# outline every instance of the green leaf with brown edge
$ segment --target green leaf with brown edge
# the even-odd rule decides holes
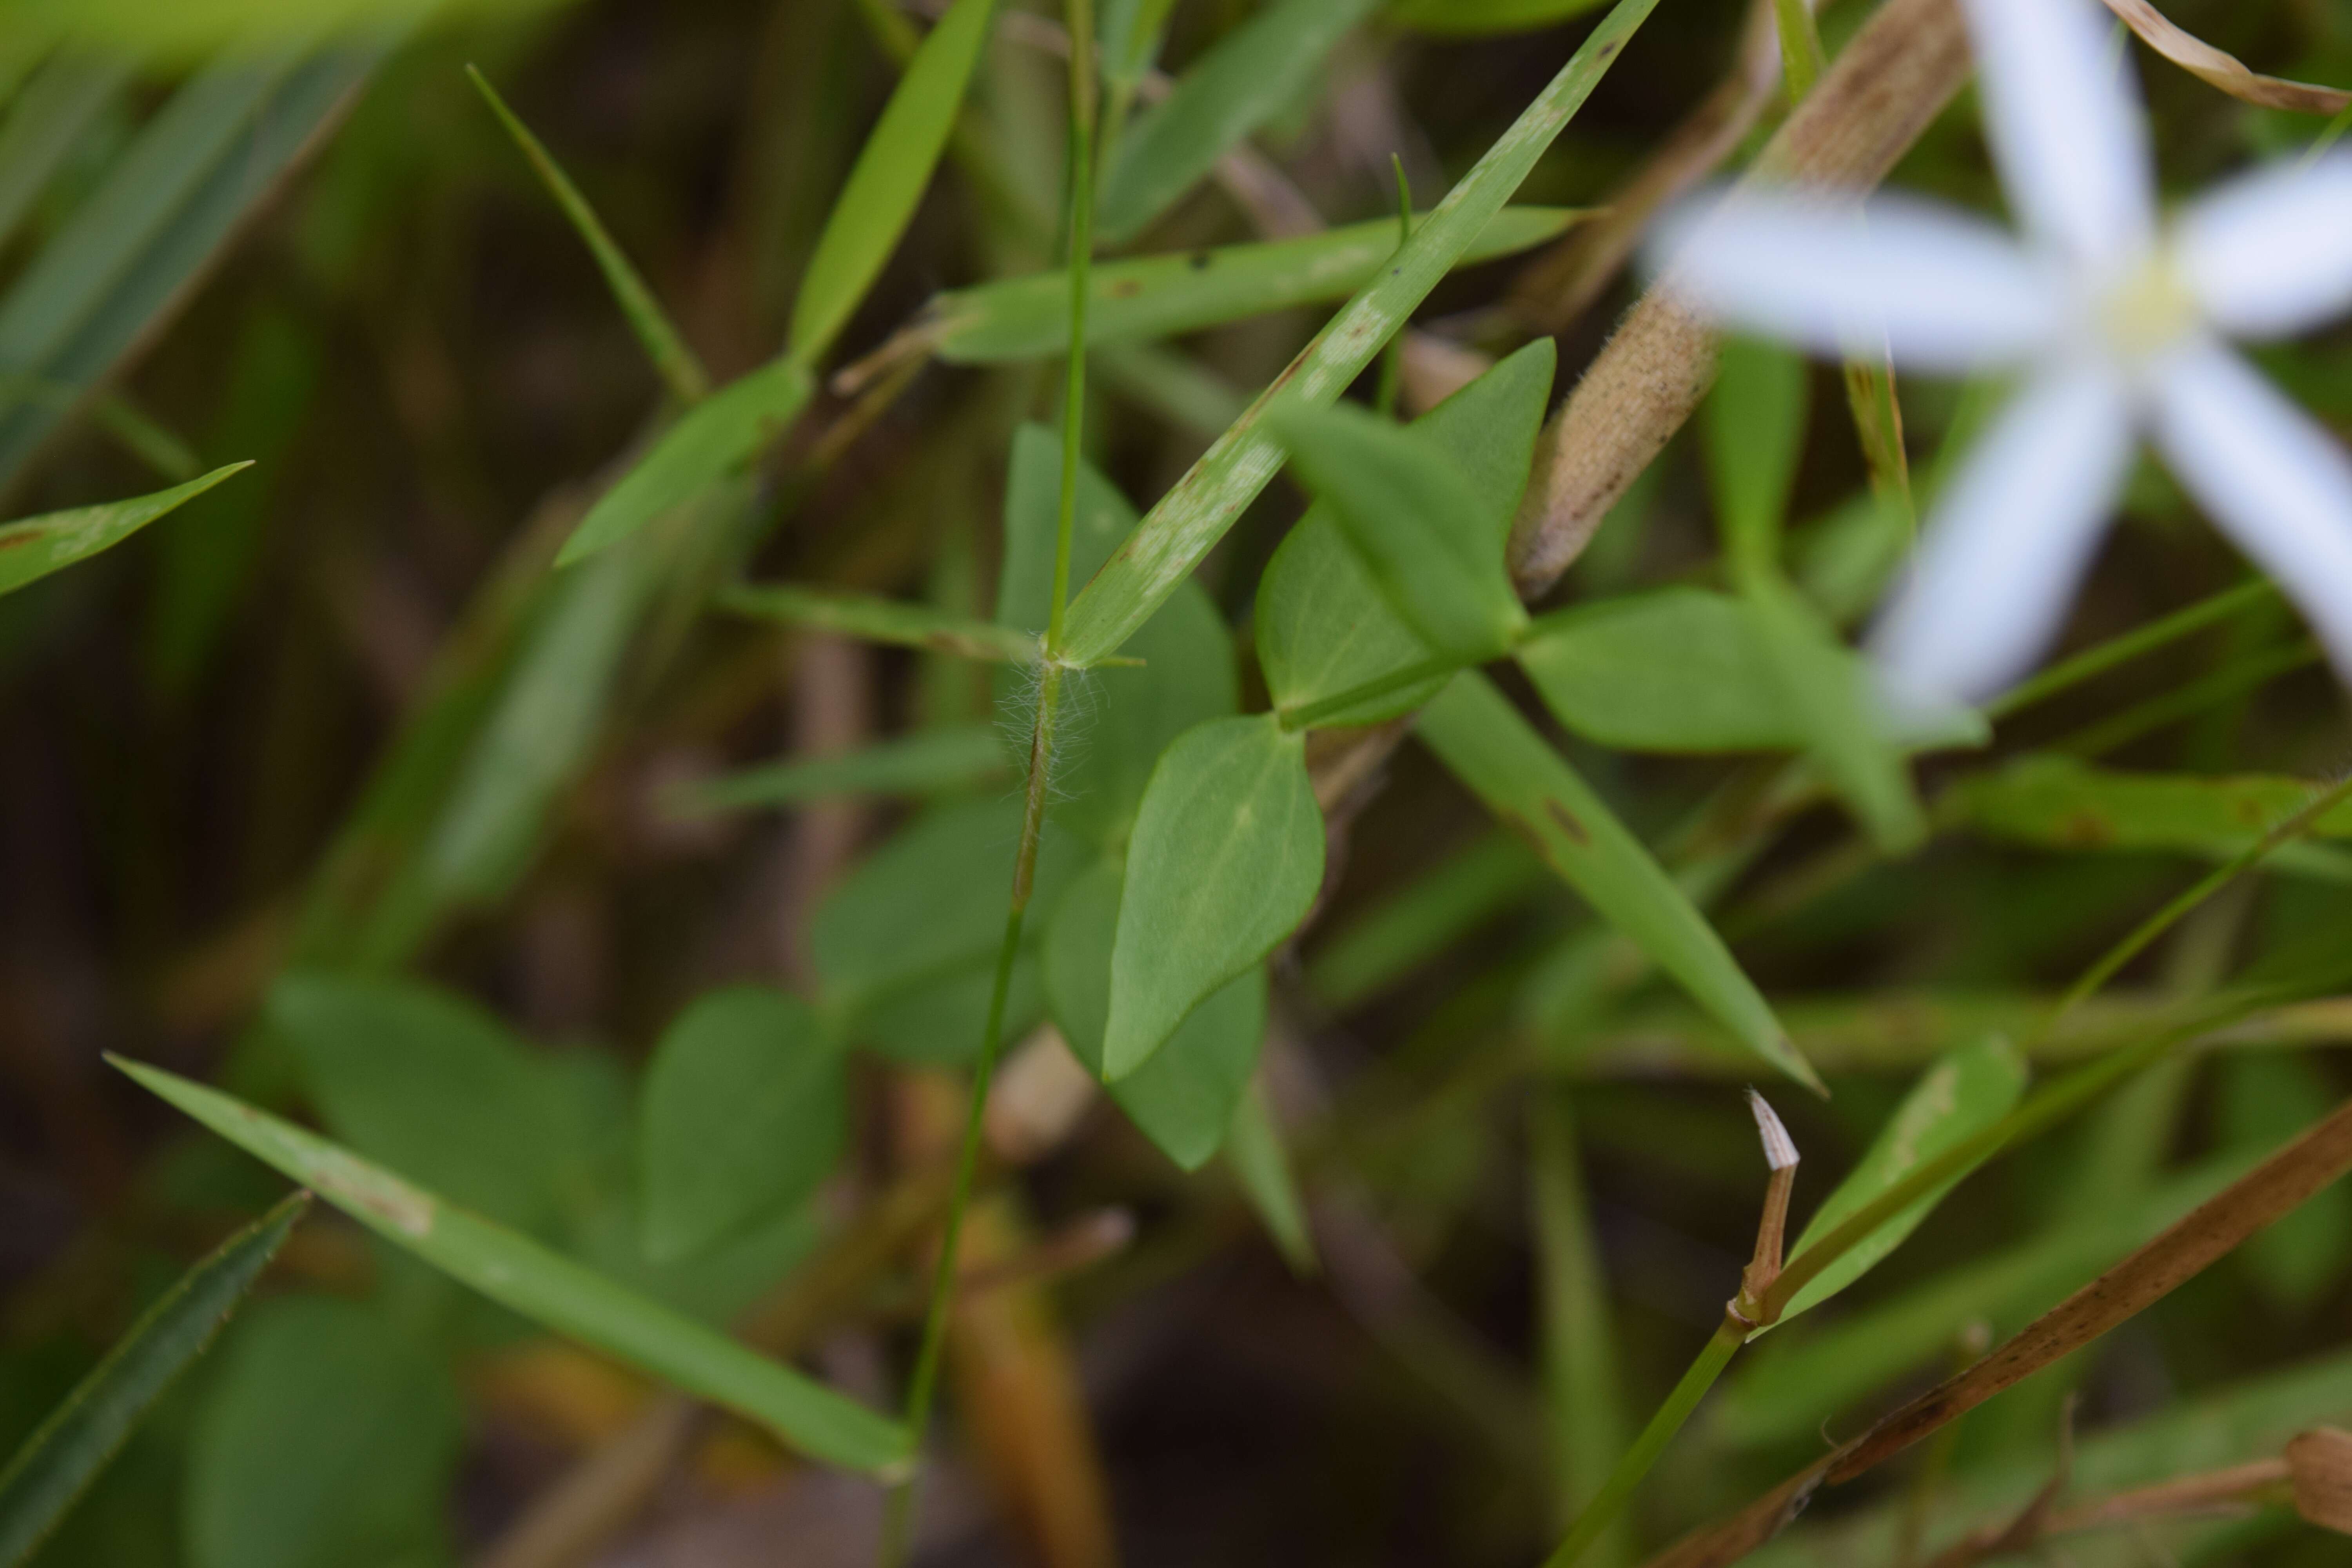
[[[1255,605],[1256,650],[1275,707],[1291,716],[1437,662],[1433,650],[1390,605],[1327,502],[1318,501],[1293,525],[1264,571]],[[1451,456],[1475,491],[1497,563],[1527,478],[1552,380],[1556,353],[1549,339],[1541,339],[1507,357],[1426,414],[1411,427]],[[1410,710],[1436,692],[1445,678],[1441,672],[1322,714],[1314,722],[1333,726],[1375,722]]]
[[[1285,401],[1267,413],[1267,427],[1289,448],[1293,468],[1328,505],[1391,607],[1436,652],[1459,663],[1479,663],[1507,649],[1528,623],[1505,567],[1489,508],[1460,465],[1432,437],[1346,405],[1325,408]]]
[[[988,662],[1034,665],[1042,655],[1037,638],[1005,626],[945,614],[925,605],[860,595],[815,590],[778,584],[749,584],[729,587],[715,596],[719,606],[735,613],[790,626],[841,634],[868,642],[909,647]]]
[[[786,359],[804,371],[818,366],[901,237],[948,142],[971,76],[989,36],[996,0],[957,0],[915,51],[835,200],[806,267],[790,319]]]
[[[1224,153],[1293,101],[1342,37],[1373,8],[1373,0],[1278,0],[1211,46],[1183,74],[1169,96],[1141,115],[1121,139],[1115,158],[1104,174],[1095,223],[1104,243],[1117,246],[1132,237],[1211,171]]]
[[[1463,670],[1418,717],[1415,732],[1504,826],[1517,833],[1603,917],[1620,929],[1756,1056],[1819,1093],[1820,1079],[1795,1049],[1768,1004],[1701,913],[1602,801],[1484,676]]]
[[[297,1191],[234,1235],[173,1283],[22,1444],[0,1475],[0,1568],[14,1568],[36,1551],[99,1476],[160,1397],[209,1345],[308,1208],[310,1194]]]
[[[185,483],[145,496],[49,513],[0,526],[0,595],[110,548],[251,464],[246,461],[223,466]]]
[[[1089,353],[1108,345],[1162,339],[1286,309],[1347,298],[1367,284],[1398,248],[1395,220],[1376,220],[1297,237],[1095,263],[1089,269],[1087,335]],[[1070,287],[1066,271],[1052,270],[988,282],[936,296],[910,332],[933,344],[938,357],[956,363],[988,363],[1058,355],[1067,351]],[[1501,209],[1456,261],[1463,266],[1510,255],[1558,236],[1584,215],[1578,209],[1521,206]]]
[[[1197,1006],[1263,960],[1303,921],[1321,884],[1325,826],[1307,772],[1302,736],[1284,732],[1273,713],[1210,721],[1184,732],[1163,753],[1144,795],[1129,847],[1111,967],[1110,994],[1103,1052],[1103,1076],[1115,1084],[1143,1067]]]
[[[2054,848],[2127,851],[2162,849],[2202,854],[2240,849],[2306,805],[2323,785],[2281,775],[2210,775],[2146,773],[2103,768],[2068,756],[2030,753],[2000,769],[1956,781],[1943,807],[1958,824],[1994,837]],[[2306,829],[2315,838],[2352,838],[2352,804],[2329,809]]]
[[[790,426],[814,392],[810,373],[797,363],[779,358],[743,375],[694,405],[654,439],[652,446],[589,509],[558,554],[557,567],[569,565],[636,533],[658,517],[688,501],[704,488],[738,471]]]
[[[637,1113],[637,1152],[643,1247],[649,1259],[664,1263],[698,1253],[807,1198],[837,1162],[848,1133],[847,1081],[841,1046],[801,1000],[765,986],[736,985],[705,993],[666,1028],[648,1062]]]
[[[328,1141],[224,1094],[153,1067],[109,1057],[127,1075],[229,1141],[310,1188],[379,1235],[504,1307],[766,1427],[793,1447],[827,1462],[866,1472],[890,1474],[904,1465],[911,1447],[901,1426],[503,1226],[458,1207]]]
[[[1068,607],[1065,653],[1073,664],[1092,665],[1113,654],[1215,544],[1282,466],[1283,449],[1260,425],[1265,409],[1277,395],[1326,405],[1339,396],[1487,226],[1582,103],[1655,5],[1655,0],[1620,0],[1551,81],[1420,226],[1370,284],[1355,295],[1250,407],[1155,505],[1128,542]]]
[[[1948,1054],[1920,1077],[1850,1173],[1816,1209],[1790,1252],[1796,1255],[1927,1160],[2002,1120],[2016,1105],[2027,1082],[2027,1067],[2008,1039],[1991,1037]],[[1852,1247],[1794,1295],[1780,1317],[1783,1322],[1845,1289],[1896,1248],[1969,1172],[1958,1171]]]
[[[609,289],[651,363],[677,397],[687,405],[699,401],[710,390],[706,371],[589,203],[532,132],[516,115],[478,68],[469,64],[466,72],[532,166],[590,251]]]

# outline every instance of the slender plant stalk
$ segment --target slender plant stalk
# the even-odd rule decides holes
[[[2041,672],[1984,705],[1987,717],[2000,719],[2138,656],[2257,605],[2274,601],[2279,591],[2267,578],[2257,578],[2194,603],[2172,614],[2110,639]]]
[[[907,1392],[906,1424],[918,1464],[892,1488],[886,1512],[879,1557],[883,1568],[900,1568],[910,1549],[921,1444],[932,1407],[955,1287],[960,1236],[976,1176],[990,1089],[1002,1047],[1004,1013],[1031,894],[1052,770],[1056,721],[1065,669],[1059,659],[1069,582],[1084,411],[1086,326],[1092,229],[1095,49],[1092,0],[1067,0],[1066,10],[1071,40],[1067,231],[1072,316],[1062,422],[1062,466],[1052,595],[1014,874],[954,1176],[945,1212],[919,1346]]]
[[[1745,1331],[1727,1315],[1605,1482],[1583,1510],[1559,1547],[1547,1558],[1543,1568],[1568,1568],[1609,1528],[1631,1495],[1730,1361],[1744,1339]]]

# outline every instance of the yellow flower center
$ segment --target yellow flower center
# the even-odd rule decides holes
[[[2159,249],[2151,253],[2098,300],[2099,323],[2110,343],[2126,359],[2143,360],[2168,347],[2193,328],[2200,314],[2196,300],[2168,253]]]

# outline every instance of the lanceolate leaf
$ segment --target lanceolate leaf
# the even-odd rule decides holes
[[[1393,20],[1417,31],[1444,36],[1474,36],[1539,30],[1596,8],[1606,0],[1392,0],[1387,14]]]
[[[1281,0],[1223,38],[1185,72],[1170,96],[1143,115],[1125,136],[1103,184],[1096,221],[1105,242],[1117,245],[1131,237],[1205,174],[1229,148],[1273,117],[1299,92],[1340,37],[1372,8],[1372,0]]]
[[[1326,502],[1318,502],[1295,524],[1265,568],[1256,603],[1256,648],[1275,706],[1288,716],[1434,662],[1435,651],[1393,610]],[[1476,494],[1485,537],[1478,551],[1500,562],[1507,530],[1525,485],[1551,383],[1555,356],[1551,342],[1544,338],[1516,353],[1428,413],[1411,428],[1454,459]],[[1315,722],[1330,725],[1371,723],[1415,708],[1443,686],[1443,673],[1321,714]]]
[[[16,92],[0,126],[0,242],[5,242],[74,148],[79,138],[123,86],[131,74],[131,62],[117,56],[62,52],[49,58]]]
[[[1431,647],[1457,662],[1473,664],[1507,649],[1527,623],[1491,526],[1491,512],[1458,465],[1431,438],[1360,410],[1284,404],[1268,413],[1268,427],[1290,448],[1293,465],[1328,504],[1391,605]]]
[[[814,757],[748,769],[698,784],[684,794],[677,809],[688,814],[800,803],[851,795],[925,795],[973,786],[1001,776],[1007,770],[1001,738],[993,725],[977,722],[921,731],[845,755]]]
[[[853,167],[806,268],[791,318],[787,353],[793,365],[814,369],[821,361],[903,234],[947,142],[974,66],[989,34],[996,0],[957,0],[916,52]]]
[[[2026,756],[2000,770],[1956,784],[1950,805],[1964,824],[1989,835],[2059,849],[2168,849],[2196,852],[2242,848],[2306,805],[2320,786],[2285,776],[2136,773],[2102,768],[2070,758],[2046,754]],[[2352,838],[2352,805],[2326,812],[2306,829],[2313,837]]]
[[[835,1163],[846,1140],[848,1107],[845,1062],[838,1046],[800,1000],[763,987],[745,985],[718,990],[697,999],[665,1032],[647,1068],[639,1115],[637,1142],[644,1250],[657,1262],[697,1253],[807,1197]]]
[[[1397,224],[1380,219],[1297,238],[1097,263],[1090,268],[1087,331],[1088,347],[1170,337],[1276,310],[1348,297],[1367,283],[1397,249]],[[936,338],[938,356],[954,363],[992,363],[1059,354],[1067,349],[1070,290],[1067,273],[1056,270],[992,282],[938,296],[917,331]],[[1510,207],[1498,212],[1458,260],[1465,265],[1517,252],[1556,236],[1582,216],[1572,208]]]
[[[721,606],[738,613],[788,625],[840,633],[865,640],[992,662],[1034,664],[1041,655],[1036,638],[993,624],[946,615],[923,605],[863,595],[825,592],[772,584],[742,585],[721,592],[717,600]]]
[[[1583,101],[1655,4],[1655,0],[1621,0],[1552,81],[1417,229],[1387,267],[1337,315],[1240,421],[1227,430],[1147,516],[1125,546],[1072,603],[1066,618],[1066,658],[1083,666],[1113,655],[1162,599],[1184,579],[1278,470],[1284,452],[1260,423],[1271,398],[1281,396],[1328,405],[1361,372],[1494,216]]]
[[[249,465],[241,462],[227,465],[172,489],[138,498],[47,514],[0,527],[0,594],[5,594],[109,548]]]
[[[1795,1049],[1764,999],[1706,921],[1660,866],[1581,779],[1482,675],[1465,670],[1420,714],[1416,732],[1504,825],[1523,837],[1597,911],[1619,928],[1758,1057],[1818,1091],[1819,1079]]]
[[[1790,1251],[1792,1258],[1925,1162],[1999,1121],[2015,1106],[2027,1082],[2025,1063],[2007,1040],[1995,1037],[1948,1054],[1924,1075],[1887,1122],[1854,1170],[1822,1203]],[[1793,1297],[1781,1315],[1783,1322],[1845,1288],[1898,1247],[1966,1173],[1962,1171],[1850,1248]]]
[[[282,51],[236,49],[190,79],[150,119],[108,174],[0,300],[0,368],[51,384],[93,387],[154,325],[359,86],[376,52],[353,47],[296,61]],[[13,476],[63,416],[55,404],[20,402],[0,412],[0,482]]]
[[[1767,661],[1806,738],[1808,749],[1819,766],[1883,850],[1907,853],[1926,837],[1926,822],[1908,774],[1864,669],[1820,617],[1775,571],[1751,584],[1747,600]]]
[[[1294,1272],[1303,1278],[1318,1272],[1319,1259],[1287,1152],[1262,1087],[1253,1079],[1235,1110],[1227,1137],[1226,1152],[1235,1177],[1268,1234]]]
[[[709,389],[703,367],[590,205],[542,144],[512,110],[479,70],[468,65],[467,73],[540,176],[592,254],[615,300],[654,365],[677,396],[688,404],[699,400]]]
[[[1303,919],[1321,885],[1325,829],[1306,770],[1302,736],[1284,733],[1273,714],[1212,721],[1189,731],[1169,748],[1151,776],[1130,841],[1114,949],[1102,1070],[1114,1083],[1141,1068],[1198,1005],[1265,958]]]
[[[32,1553],[107,1465],[159,1396],[205,1351],[305,1211],[310,1195],[296,1192],[194,1267],[160,1297],[21,1447],[0,1476],[0,1568],[12,1568]]]
[[[652,447],[593,504],[563,547],[556,564],[566,565],[625,538],[750,461],[796,417],[814,389],[808,371],[796,362],[780,359],[747,374],[697,405],[656,437]]]
[[[1807,405],[1806,367],[1800,356],[1776,346],[1734,336],[1723,344],[1716,383],[1700,412],[1710,487],[1727,552],[1749,570],[1773,568],[1803,437]]]
[[[908,1447],[904,1428],[872,1411],[502,1226],[457,1207],[337,1145],[205,1087],[152,1068],[112,1058],[128,1075],[234,1143],[313,1190],[372,1230],[504,1306],[770,1428],[789,1444],[825,1461],[865,1471],[888,1471],[903,1462]]]

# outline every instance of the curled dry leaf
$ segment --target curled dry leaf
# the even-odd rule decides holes
[[[2352,104],[2352,92],[2256,73],[2235,58],[2177,26],[2147,0],[2103,0],[2108,8],[2150,47],[2182,68],[2232,97],[2259,106],[2316,115],[2334,115]]]

